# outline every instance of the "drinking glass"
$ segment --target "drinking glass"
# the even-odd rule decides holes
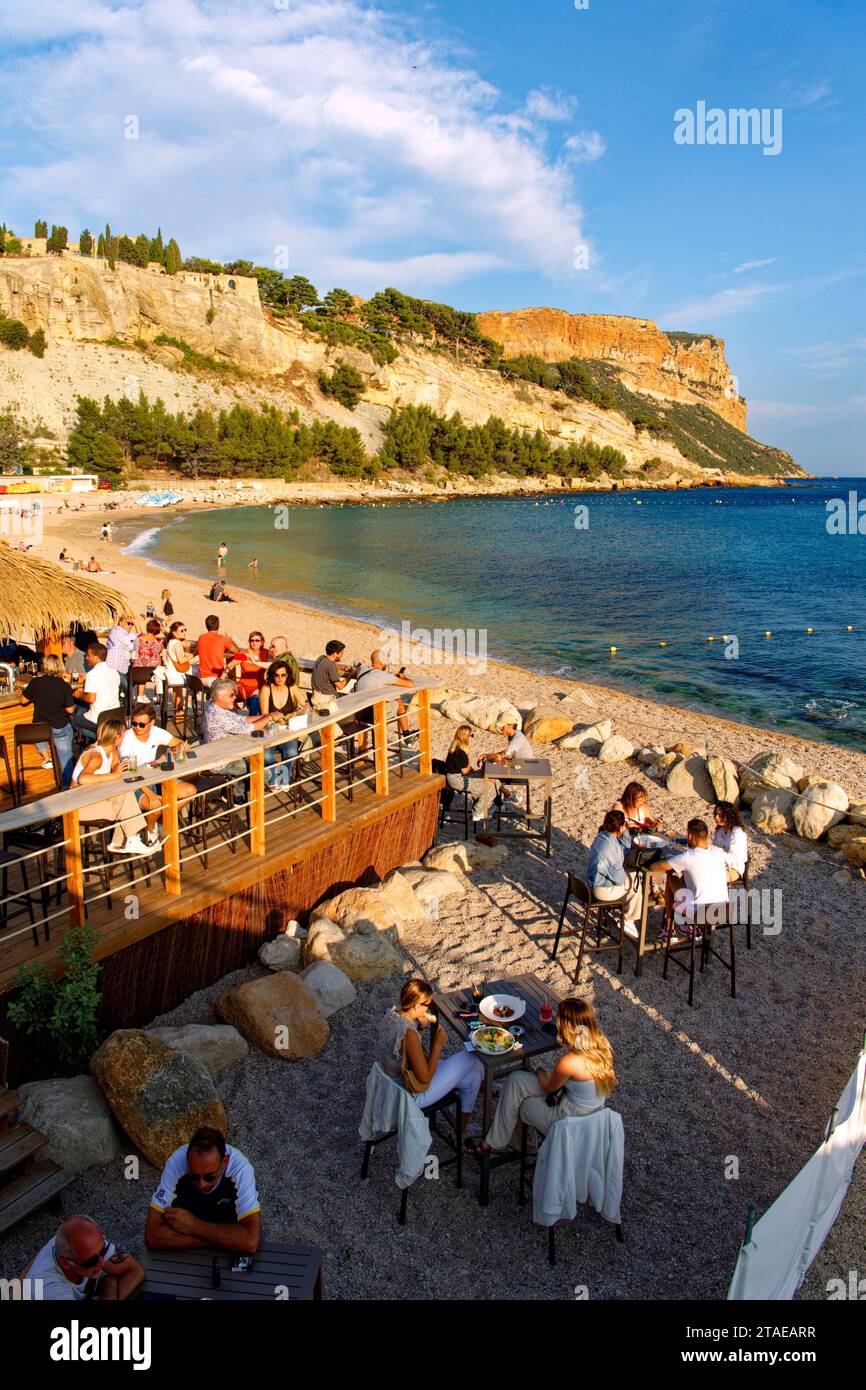
[[[541,1005],[539,1014],[541,1022],[547,1024],[551,1022],[553,1017],[553,1010],[549,999],[545,996]]]
[[[176,760],[177,764],[184,764],[186,757],[186,744],[182,743],[176,752]]]
[[[126,759],[128,771],[133,774],[137,772],[137,763],[138,765],[137,755],[131,754]]]

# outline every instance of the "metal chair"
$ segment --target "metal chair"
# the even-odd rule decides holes
[[[0,734],[0,758],[5,769],[8,790],[14,806],[18,804],[18,792],[16,779],[14,777],[11,769],[6,738],[4,735]]]
[[[423,1112],[429,1119],[431,1129],[454,1153],[454,1157],[439,1162],[439,1170],[456,1165],[455,1187],[462,1188],[463,1182],[462,1105],[458,1093],[452,1090],[440,1100],[425,1108]],[[374,1148],[398,1136],[399,1130],[395,1129],[365,1142],[360,1175],[361,1180],[368,1179],[370,1157]],[[454,1110],[454,1137],[440,1130],[436,1123],[438,1113],[450,1109]],[[402,1188],[398,1220],[399,1225],[406,1225],[409,1188]]]
[[[202,733],[205,701],[208,693],[199,677],[188,674],[185,682],[182,712],[184,737],[187,738],[191,733],[196,737],[200,737]]]
[[[534,1170],[537,1154],[531,1162],[528,1147],[528,1133],[530,1126],[521,1121],[521,1142],[518,1199],[518,1204],[522,1207],[526,1205],[526,1193],[525,1188],[526,1178],[530,1171]],[[556,1266],[555,1224],[548,1226],[548,1261],[551,1266]],[[624,1243],[624,1235],[622,1223],[618,1222],[614,1224],[614,1231],[617,1242]],[[583,1118],[575,1116],[567,1118],[572,1120]],[[555,1125],[562,1122],[556,1120]]]
[[[154,667],[132,665],[129,670],[126,697],[126,710],[127,716],[135,704],[141,702],[143,698],[141,693],[147,685],[154,682]]]
[[[228,774],[213,771],[194,774],[196,793],[186,804],[186,820],[181,819],[179,825],[180,837],[193,846],[201,844],[200,857],[204,867],[208,869],[209,834],[216,827],[222,827],[215,830],[217,843],[225,842],[233,855],[237,852],[236,827],[239,819],[243,821],[242,810],[234,801],[232,779]],[[209,820],[214,804],[225,806],[226,815],[217,820]],[[228,834],[221,823],[228,819]]]
[[[55,777],[55,790],[61,790],[62,774],[51,734],[51,725],[47,722],[35,722],[16,725],[13,736],[14,742],[14,762],[19,804],[25,795],[25,770],[24,761],[25,749],[40,743],[47,743]]]
[[[472,811],[472,800],[468,790],[452,788],[447,784],[440,790],[439,815],[438,824],[441,829],[447,823],[463,823],[463,840],[469,840]],[[442,760],[432,759],[432,770],[435,775],[447,776],[446,764]],[[451,808],[456,798],[462,798],[462,809],[458,809],[456,814],[451,814]]]
[[[668,961],[672,961],[689,975],[688,1005],[693,1006],[695,971],[696,962],[701,975],[706,970],[710,957],[716,957],[731,976],[731,997],[736,998],[736,914],[731,914],[726,905],[707,905],[717,920],[712,922],[689,924],[686,938],[675,939],[672,928],[667,930],[662,978],[667,979]],[[726,926],[729,931],[729,955],[727,959],[712,946],[712,937],[717,928]],[[688,962],[678,958],[688,954]]]
[[[10,914],[8,877],[10,868],[17,867],[21,876],[25,907],[28,914],[35,946],[39,946],[39,936],[25,861],[20,855],[3,849],[0,853],[0,888],[2,888],[2,900],[0,900],[0,929],[6,929]]]
[[[568,870],[566,891],[560,913],[552,951],[552,959],[556,957],[561,936],[580,936],[580,942],[574,978],[574,984],[578,984],[585,948],[594,954],[614,950],[618,951],[618,973],[622,972],[625,937],[625,905],[628,897],[624,893],[622,898],[607,902],[594,900],[592,888]],[[572,898],[583,915],[582,920],[575,929],[565,925],[566,913]],[[610,919],[619,924],[619,930],[614,937],[607,924]],[[595,944],[587,945],[587,936],[595,930]]]

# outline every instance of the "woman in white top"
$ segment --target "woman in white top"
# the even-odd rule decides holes
[[[161,697],[164,684],[167,683],[174,691],[175,714],[177,714],[181,699],[179,692],[186,683],[186,675],[191,669],[191,659],[185,640],[187,629],[185,624],[176,620],[171,624],[166,645],[162,653],[161,665],[155,669],[154,680],[157,696]]]
[[[145,843],[143,836],[146,830],[146,821],[139,808],[138,802],[132,791],[124,791],[79,809],[79,819],[81,823],[96,821],[110,821],[115,823],[108,849],[112,852],[145,855],[153,854],[157,846]],[[119,758],[119,746],[125,732],[125,725],[120,719],[104,719],[98,730],[96,740],[79,758],[73,770],[71,785],[75,787],[115,781],[128,774],[128,765]]]
[[[467,1130],[484,1074],[484,1066],[478,1056],[463,1049],[443,1059],[440,1055],[447,1040],[446,1032],[430,1009],[433,993],[429,984],[417,977],[405,981],[400,993],[399,1006],[389,1010],[380,1024],[378,1062],[383,1071],[393,1079],[406,1086],[405,1072],[409,1070],[425,1090],[412,1094],[422,1110],[455,1089],[461,1098],[463,1130]],[[425,1052],[420,1031],[427,1023],[435,1027],[429,1050]]]
[[[745,871],[748,854],[748,843],[743,820],[733,804],[729,802],[720,802],[715,805],[714,812],[715,827],[711,841],[714,846],[723,850],[726,858],[728,883],[734,883],[741,879]]]
[[[591,1005],[582,999],[570,998],[562,1001],[557,1014],[556,1041],[565,1050],[549,1072],[518,1070],[509,1074],[491,1127],[485,1140],[472,1151],[477,1155],[492,1150],[520,1147],[520,1122],[526,1122],[545,1136],[556,1120],[573,1115],[584,1115],[603,1107],[616,1084],[611,1045],[601,1030]]]
[[[120,758],[131,765],[134,759],[136,768],[155,765],[168,749],[173,753],[186,748],[185,741],[174,737],[156,724],[156,710],[152,704],[143,701],[134,707],[130,720],[130,727],[123,736],[119,750]],[[136,793],[147,824],[147,843],[159,846],[158,823],[164,811],[160,784],[152,784]],[[193,783],[178,778],[176,783],[179,806],[197,794]]]

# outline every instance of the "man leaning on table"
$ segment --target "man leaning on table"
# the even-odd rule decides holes
[[[145,1228],[145,1243],[149,1249],[181,1249],[210,1246],[251,1254],[257,1250],[260,1242],[261,1212],[253,1168],[243,1154],[227,1144],[221,1132],[213,1127],[201,1127],[192,1137],[188,1145],[179,1147],[166,1162],[157,1190],[152,1197]]]

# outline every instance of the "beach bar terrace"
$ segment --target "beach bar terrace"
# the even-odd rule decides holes
[[[418,743],[401,737],[393,694],[341,696],[337,714],[308,715],[305,729],[255,736],[241,734],[191,748],[185,760],[172,768],[148,767],[136,773],[135,787],[162,786],[162,852],[144,859],[109,854],[110,823],[86,820],[81,813],[106,797],[105,790],[92,784],[38,798],[0,814],[0,844],[14,858],[3,867],[7,880],[0,936],[0,1030],[12,1041],[11,1071],[23,1044],[5,1017],[5,1001],[20,965],[41,960],[53,974],[63,971],[57,952],[67,930],[86,922],[99,934],[94,954],[101,963],[101,1023],[107,1028],[142,1025],[230,971],[251,962],[263,941],[275,936],[291,918],[303,918],[320,900],[350,885],[370,882],[420,855],[433,843],[442,779],[431,772],[430,693],[432,680],[400,692],[417,709]],[[272,785],[265,751],[302,738],[291,781]],[[356,714],[373,709],[370,756],[360,755]],[[184,802],[178,795],[178,782],[194,783],[197,793]],[[131,790],[119,780],[111,791]]]

